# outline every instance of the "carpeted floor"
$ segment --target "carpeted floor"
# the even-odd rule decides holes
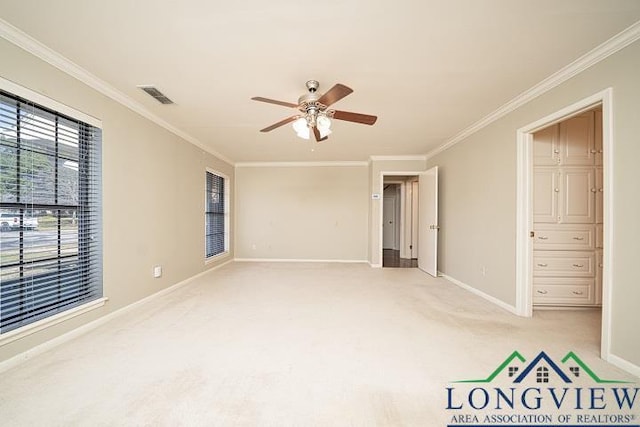
[[[452,381],[486,376],[514,350],[532,356],[543,350],[553,357],[561,357],[574,350],[601,377],[636,379],[599,359],[599,311],[538,311],[532,319],[519,318],[441,279],[434,279],[416,269],[374,269],[361,264],[232,263],[174,292],[154,300],[78,338],[0,375],[0,425],[10,426],[441,426],[451,421],[446,406],[446,388]]]

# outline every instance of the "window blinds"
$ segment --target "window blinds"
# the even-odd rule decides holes
[[[101,130],[97,128],[0,90],[0,334],[9,331],[102,297],[101,174]]]
[[[207,171],[206,174],[206,188],[205,221],[206,257],[214,256],[225,252],[225,196],[224,192],[225,182],[224,178]]]

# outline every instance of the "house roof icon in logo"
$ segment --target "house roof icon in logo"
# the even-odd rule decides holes
[[[534,374],[537,383],[550,383],[550,374],[554,374],[565,383],[572,383],[573,380],[582,378],[582,373],[586,374],[585,378],[589,378],[597,383],[628,383],[628,381],[602,379],[596,375],[594,371],[572,351],[568,352],[566,356],[561,360],[561,365],[555,362],[542,350],[532,361],[525,365],[526,359],[517,351],[513,351],[486,379],[479,379],[455,381],[455,383],[489,383],[500,377],[502,373],[506,371],[509,379],[512,379],[513,383],[520,383],[525,380],[528,376]]]
[[[586,373],[591,379],[597,383],[604,384],[627,383],[627,381],[615,380],[608,380],[599,378],[591,368],[585,363],[571,350],[562,360],[562,364],[566,364],[571,360],[576,366],[570,367],[570,371],[577,376],[579,375],[580,369]]]
[[[559,366],[542,350],[530,363],[514,381],[514,383],[521,383],[532,371],[536,370],[536,378],[537,382],[548,382],[549,367],[554,372],[566,383],[572,383],[571,379],[567,376]]]

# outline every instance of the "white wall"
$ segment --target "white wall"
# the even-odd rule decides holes
[[[640,193],[637,186],[640,181],[640,82],[637,75],[640,68],[640,42],[636,42],[502,118],[449,149],[428,160],[429,166],[440,166],[440,271],[509,304],[515,305],[516,173],[516,133],[517,129],[609,87],[613,87],[613,200],[612,290],[612,316],[611,351],[613,355],[640,367],[640,336],[638,332],[638,308],[640,304],[640,270],[637,266],[640,252]],[[481,265],[486,265],[486,276],[482,276]]]
[[[363,261],[367,260],[368,188],[368,168],[365,164],[361,166],[284,166],[236,167],[237,200],[235,205],[236,225],[236,257],[248,259],[340,260]]]
[[[0,76],[22,86],[101,120],[103,125],[103,185],[104,295],[110,299],[105,306],[0,347],[0,362],[107,314],[206,270],[225,260],[224,257],[205,265],[204,252],[204,217],[205,171],[208,167],[230,176],[232,192],[234,171],[233,167],[187,142],[53,67],[0,38]],[[153,265],[163,265],[163,278],[152,278]],[[233,259],[233,239],[232,235],[230,253],[226,259]]]

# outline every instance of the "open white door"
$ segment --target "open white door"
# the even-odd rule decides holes
[[[436,166],[419,175],[419,216],[418,227],[419,231],[418,246],[418,268],[437,278],[437,265],[438,227],[438,167]]]

